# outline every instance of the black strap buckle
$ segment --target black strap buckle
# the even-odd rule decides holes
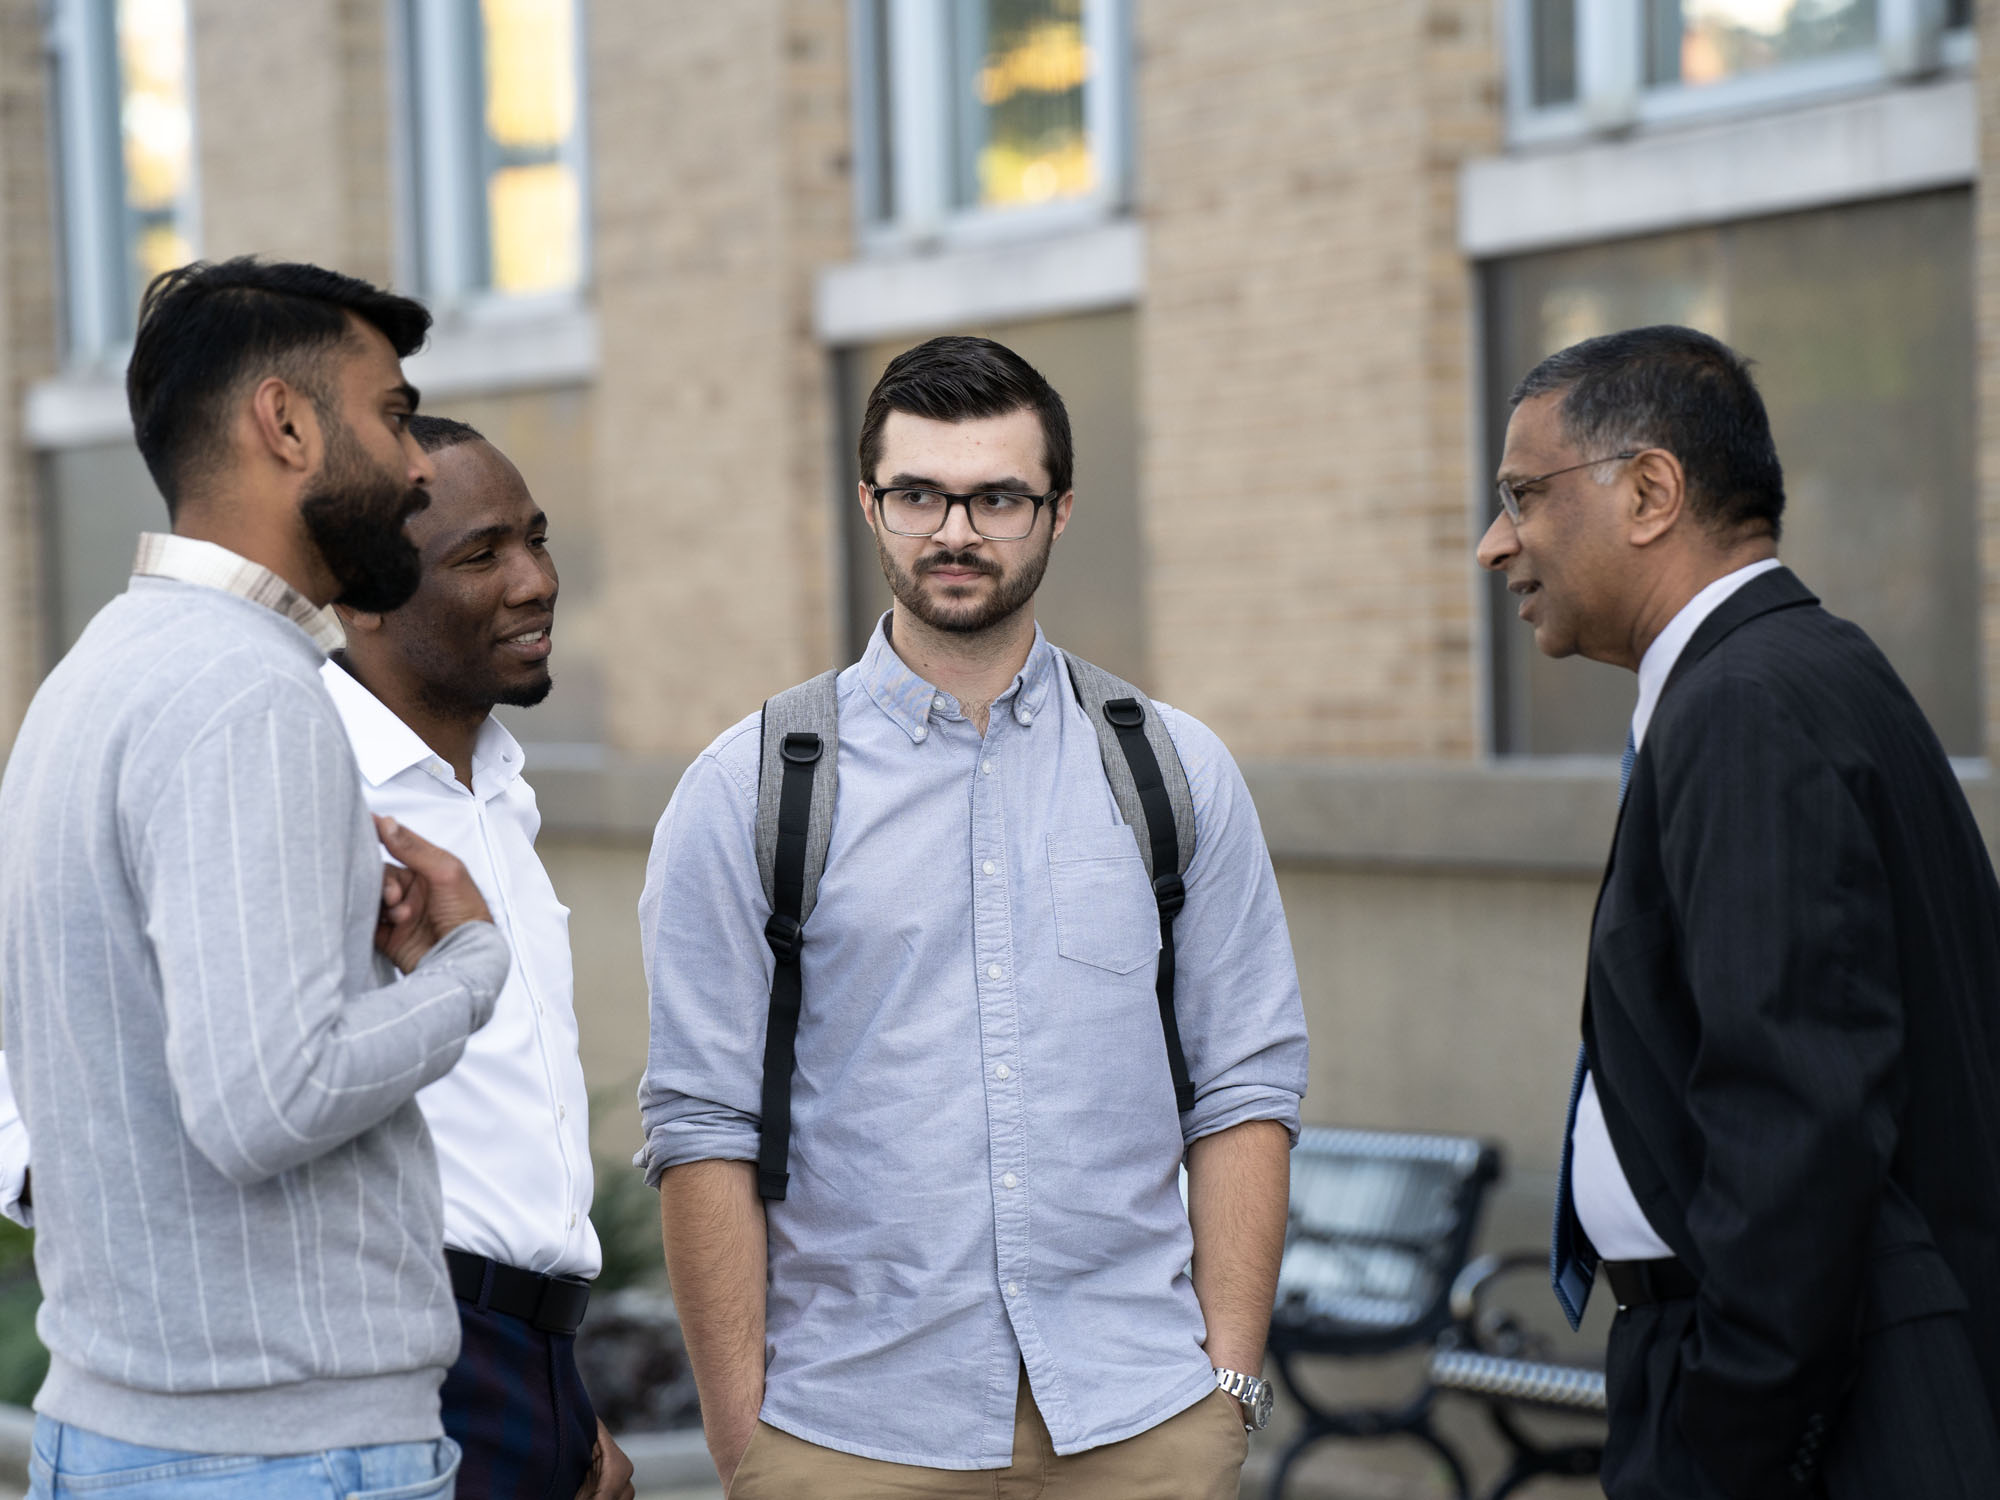
[[[1185,899],[1185,887],[1182,877],[1177,873],[1172,871],[1159,875],[1152,883],[1159,911],[1163,917],[1172,918],[1182,909]]]
[[[1108,700],[1102,705],[1106,720],[1117,729],[1132,729],[1142,727],[1144,720],[1143,709],[1136,699],[1129,698]]]
[[[821,737],[817,733],[805,732],[786,733],[781,745],[781,755],[785,761],[799,765],[812,765],[820,759],[823,749]]]
[[[766,939],[780,963],[797,964],[802,944],[802,926],[799,921],[785,914],[774,912],[766,924],[765,933]]]

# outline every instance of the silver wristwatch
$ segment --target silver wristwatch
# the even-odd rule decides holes
[[[1215,1371],[1217,1387],[1235,1399],[1242,1407],[1246,1431],[1260,1431],[1268,1424],[1274,1403],[1274,1390],[1269,1382],[1257,1376],[1218,1367]]]

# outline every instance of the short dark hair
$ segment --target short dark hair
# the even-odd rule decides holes
[[[1661,447],[1677,456],[1686,475],[1692,512],[1713,530],[1727,534],[1756,529],[1779,535],[1785,501],[1782,471],[1763,404],[1745,359],[1713,336],[1679,325],[1652,325],[1584,340],[1547,357],[1512,392],[1510,404],[1561,391],[1560,417],[1566,437],[1581,450],[1617,451]]]
[[[220,459],[226,440],[229,398],[248,379],[277,373],[300,387],[324,413],[333,410],[333,390],[315,358],[348,338],[350,313],[381,331],[401,358],[422,346],[431,320],[421,303],[310,263],[266,262],[246,256],[215,263],[195,262],[157,275],[144,293],[125,385],[138,448],[172,515],[187,481]]]
[[[420,448],[427,454],[434,454],[445,449],[469,442],[486,440],[483,434],[469,424],[462,421],[435,415],[419,413],[409,418],[408,429]]]
[[[1001,416],[1023,409],[1032,410],[1040,420],[1044,438],[1044,458],[1052,490],[1065,493],[1072,488],[1074,452],[1069,418],[1063,401],[1046,379],[1018,354],[994,340],[976,336],[952,335],[935,337],[899,355],[890,362],[868,398],[859,433],[858,456],[862,478],[872,484],[881,453],[882,429],[891,410],[935,420],[957,422]]]

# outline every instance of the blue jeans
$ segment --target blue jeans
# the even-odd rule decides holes
[[[30,1468],[30,1500],[76,1500],[99,1495],[111,1500],[453,1500],[459,1461],[458,1446],[448,1438],[430,1442],[377,1445],[287,1456],[211,1455],[128,1444],[37,1415]]]

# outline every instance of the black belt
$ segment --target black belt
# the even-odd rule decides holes
[[[1602,1267],[1612,1288],[1620,1309],[1648,1305],[1664,1301],[1695,1296],[1698,1289],[1697,1281],[1676,1257],[1628,1261],[1603,1261]]]
[[[458,1299],[522,1319],[542,1331],[555,1334],[573,1335],[582,1321],[589,1298],[591,1283],[585,1279],[540,1275],[447,1247],[444,1253],[454,1293]]]

